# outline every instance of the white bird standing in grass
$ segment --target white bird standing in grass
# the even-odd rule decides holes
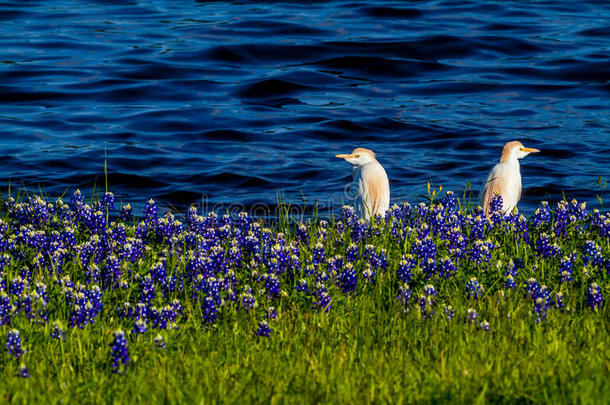
[[[500,161],[490,172],[480,196],[480,203],[483,208],[486,215],[489,215],[491,198],[496,194],[501,196],[503,201],[503,209],[507,215],[515,208],[521,196],[522,187],[519,160],[531,153],[538,153],[538,149],[524,147],[522,143],[518,141],[513,141],[505,144],[503,150]]]
[[[368,149],[362,148],[355,148],[351,154],[340,154],[335,157],[342,158],[353,165],[353,176],[358,185],[358,195],[356,201],[356,210],[361,217],[368,221],[376,215],[384,215],[386,210],[389,209],[390,193],[389,183],[387,175],[384,169],[375,157],[375,153]]]

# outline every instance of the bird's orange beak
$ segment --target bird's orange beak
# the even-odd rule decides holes
[[[334,157],[346,159],[354,158],[357,158],[357,156],[352,154],[339,154]]]
[[[520,150],[525,152],[532,153],[536,153],[540,152],[540,150],[533,148],[529,148],[524,147],[520,148]]]

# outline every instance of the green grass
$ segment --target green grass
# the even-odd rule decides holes
[[[534,326],[526,318],[495,323],[491,332],[481,331],[460,320],[428,322],[412,316],[389,312],[367,296],[345,302],[328,314],[293,311],[282,312],[268,339],[254,336],[252,322],[245,316],[221,322],[217,328],[205,328],[195,323],[170,334],[165,351],[153,350],[152,336],[130,336],[129,345],[133,361],[124,374],[109,373],[107,356],[113,322],[104,318],[93,327],[69,332],[65,342],[51,341],[46,332],[29,336],[27,361],[30,366],[31,379],[17,378],[5,355],[2,382],[5,398],[17,402],[132,402],[275,403],[369,403],[474,402],[601,403],[608,396],[608,322],[601,322],[598,315],[551,317],[544,325]],[[503,310],[492,305],[492,310]]]

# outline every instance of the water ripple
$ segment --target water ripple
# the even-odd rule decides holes
[[[530,213],[538,199],[558,199],[561,193],[595,203],[597,176],[609,177],[610,89],[610,60],[607,41],[610,31],[610,6],[605,2],[566,3],[557,0],[529,3],[425,0],[417,3],[324,1],[305,5],[300,2],[172,2],[90,1],[77,5],[67,0],[53,0],[45,2],[0,3],[0,134],[1,176],[4,184],[35,189],[42,185],[48,195],[59,195],[79,187],[89,190],[103,183],[104,163],[106,159],[110,184],[121,200],[139,203],[156,196],[165,206],[181,209],[192,203],[221,211],[231,204],[246,208],[274,206],[278,189],[285,200],[299,205],[303,200],[329,210],[351,200],[349,165],[332,157],[360,145],[375,150],[389,173],[394,201],[419,199],[428,181],[462,193],[469,183],[476,192],[506,141],[518,139],[543,151],[522,161],[524,192],[521,207]]]

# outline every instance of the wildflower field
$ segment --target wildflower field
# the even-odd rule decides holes
[[[270,223],[241,214],[234,217],[188,211],[180,221],[171,213],[161,215],[152,199],[141,214],[115,202],[111,192],[87,202],[78,190],[68,202],[45,200],[38,196],[4,199],[0,219],[0,337],[2,341],[0,391],[3,401],[52,403],[69,402],[310,403],[532,402],[539,403],[605,403],[610,396],[609,311],[604,299],[610,294],[610,216],[576,202],[542,203],[531,217],[498,212],[502,202],[496,198],[489,218],[478,208],[464,210],[451,192],[429,203],[396,206],[369,224],[357,218],[352,208],[344,207],[336,218],[299,224],[284,218]]]

